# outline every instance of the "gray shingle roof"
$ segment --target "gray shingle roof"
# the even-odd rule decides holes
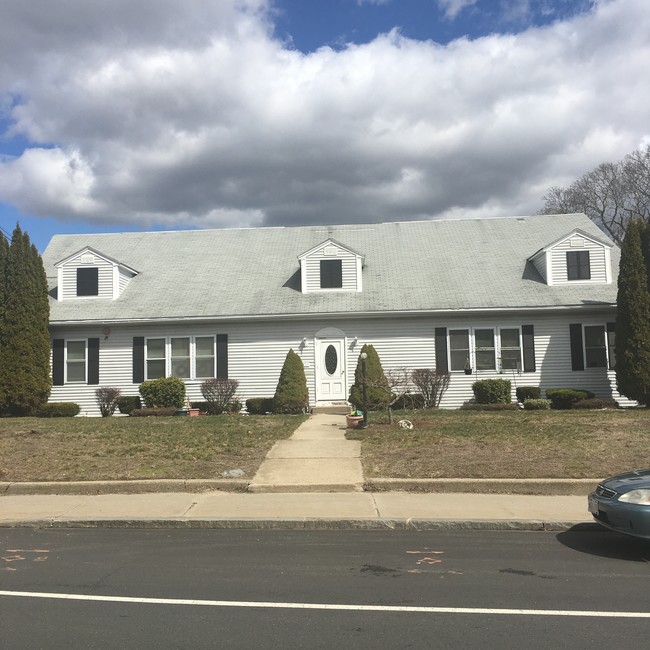
[[[442,220],[349,225],[104,234],[54,235],[43,256],[51,287],[57,285],[54,265],[87,245],[139,272],[117,300],[92,299],[51,302],[51,321],[103,321],[145,319],[198,318],[333,313],[513,309],[615,303],[619,250],[612,249],[613,284],[546,286],[527,259],[543,247],[579,228],[601,240],[607,240],[599,229],[584,215],[543,215],[492,219]],[[364,255],[363,292],[300,293],[298,256],[330,237]]]

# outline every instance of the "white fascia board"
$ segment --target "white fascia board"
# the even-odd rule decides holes
[[[128,266],[113,258],[102,253],[91,247],[87,246],[79,250],[55,264],[55,269],[65,265],[77,257],[86,253],[92,254],[113,265],[116,265],[120,268],[137,276],[138,271]]]

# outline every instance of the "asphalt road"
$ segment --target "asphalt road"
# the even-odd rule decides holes
[[[4,650],[19,648],[358,648],[576,648],[647,647],[650,630],[650,545],[612,533],[575,531],[559,533],[475,531],[408,532],[400,531],[262,531],[248,530],[0,529],[0,646]]]

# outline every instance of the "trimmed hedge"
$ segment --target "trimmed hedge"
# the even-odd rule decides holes
[[[250,398],[246,400],[246,408],[249,414],[258,415],[264,415],[273,411],[273,397],[269,398]]]
[[[618,403],[613,399],[587,398],[574,403],[572,406],[573,409],[614,409],[619,407]]]
[[[141,400],[140,396],[121,396],[118,400],[117,404],[119,412],[125,415],[132,415],[133,410],[142,408]]]
[[[185,398],[185,385],[182,379],[177,377],[167,377],[146,381],[140,384],[139,391],[147,408],[159,407],[180,409],[184,406]]]
[[[560,410],[571,409],[573,404],[581,400],[595,398],[594,394],[588,391],[566,388],[553,388],[549,389],[546,389],[546,398],[551,400],[551,408],[553,409]]]
[[[494,411],[515,410],[519,410],[518,404],[514,403],[478,403],[466,402],[460,407],[462,410],[481,411]]]
[[[80,410],[80,406],[76,403],[62,402],[52,402],[42,405],[37,412],[37,417],[42,418],[67,417],[73,417],[79,414]]]
[[[516,397],[518,402],[525,403],[526,400],[536,400],[541,399],[541,388],[538,386],[520,386],[516,388]]]
[[[503,403],[508,405],[511,401],[511,381],[504,379],[486,379],[476,381],[472,384],[472,388],[475,398],[476,404],[498,404]]]
[[[523,405],[525,410],[549,410],[551,407],[551,399],[534,399],[530,398],[523,401]]]
[[[154,407],[148,408],[134,409],[131,413],[131,417],[148,417],[153,416],[164,417],[173,416],[177,413],[178,409],[171,407]]]

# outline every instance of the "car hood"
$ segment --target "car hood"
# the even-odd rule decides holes
[[[638,470],[617,475],[604,480],[600,484],[607,488],[615,491],[618,493],[624,493],[634,489],[650,489],[650,469]]]

